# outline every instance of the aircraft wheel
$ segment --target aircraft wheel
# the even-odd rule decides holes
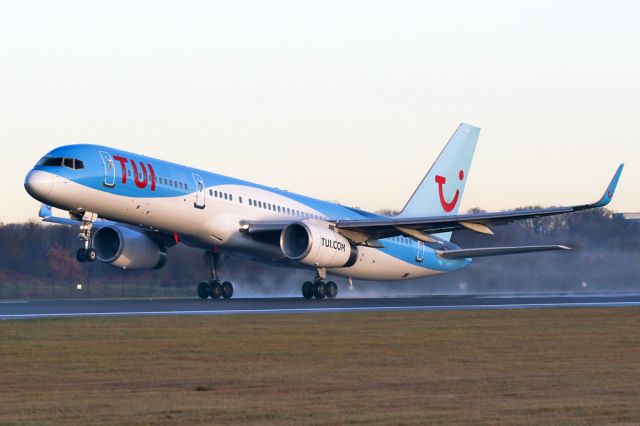
[[[217,299],[221,297],[223,293],[223,286],[221,285],[219,281],[215,280],[211,283],[210,291],[210,295],[212,299]]]
[[[208,298],[210,293],[210,284],[206,282],[202,282],[198,284],[197,293],[199,298],[203,299],[203,300]]]
[[[227,281],[222,284],[222,296],[226,299],[230,299],[233,295],[234,290],[233,287],[232,283],[231,283]]]
[[[305,299],[312,299],[314,295],[315,291],[314,290],[314,286],[312,282],[306,281],[302,286],[302,294]]]
[[[90,248],[86,250],[85,255],[87,261],[90,262],[95,262],[97,259],[97,254],[95,250],[91,248]]]
[[[325,283],[321,281],[320,281],[315,284],[315,297],[318,299],[322,299],[326,296],[327,292],[327,288]]]
[[[77,261],[83,263],[87,261],[86,252],[84,248],[81,248],[77,250],[76,257]]]
[[[327,297],[332,299],[336,297],[338,293],[338,288],[337,284],[333,281],[329,281],[326,285],[326,295]]]

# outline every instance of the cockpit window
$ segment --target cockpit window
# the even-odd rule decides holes
[[[52,167],[58,167],[63,166],[75,170],[84,168],[84,163],[80,160],[71,158],[51,157],[43,157],[37,164],[37,166]]]
[[[62,166],[62,158],[50,157],[46,157],[42,159],[41,159],[39,163],[36,165],[45,166]]]

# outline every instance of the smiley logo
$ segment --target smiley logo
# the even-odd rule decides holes
[[[446,179],[444,176],[436,175],[435,181],[438,185],[439,196],[440,202],[442,207],[445,212],[451,212],[455,207],[458,201],[460,193],[457,189],[454,196],[451,201],[446,201],[444,194],[444,186],[446,183]],[[460,170],[458,174],[459,180],[462,181],[464,180],[464,171]]]

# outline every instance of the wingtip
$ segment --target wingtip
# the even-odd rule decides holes
[[[618,167],[612,179],[605,192],[599,201],[593,204],[593,207],[604,207],[608,205],[612,201],[615,194],[616,189],[624,167],[624,163],[621,163]]]
[[[52,216],[52,207],[49,205],[42,203],[40,208],[39,211],[38,216],[43,219]]]

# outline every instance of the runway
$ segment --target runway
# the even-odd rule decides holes
[[[606,307],[640,307],[640,294],[624,294],[591,294],[587,295],[565,294],[513,295],[467,295],[427,296],[392,298],[349,298],[329,300],[305,300],[301,298],[272,298],[216,300],[182,299],[113,299],[91,300],[84,299],[60,300],[0,301],[0,320],[21,319],[75,317],[157,316],[188,315],[288,314],[367,312],[474,310]]]

